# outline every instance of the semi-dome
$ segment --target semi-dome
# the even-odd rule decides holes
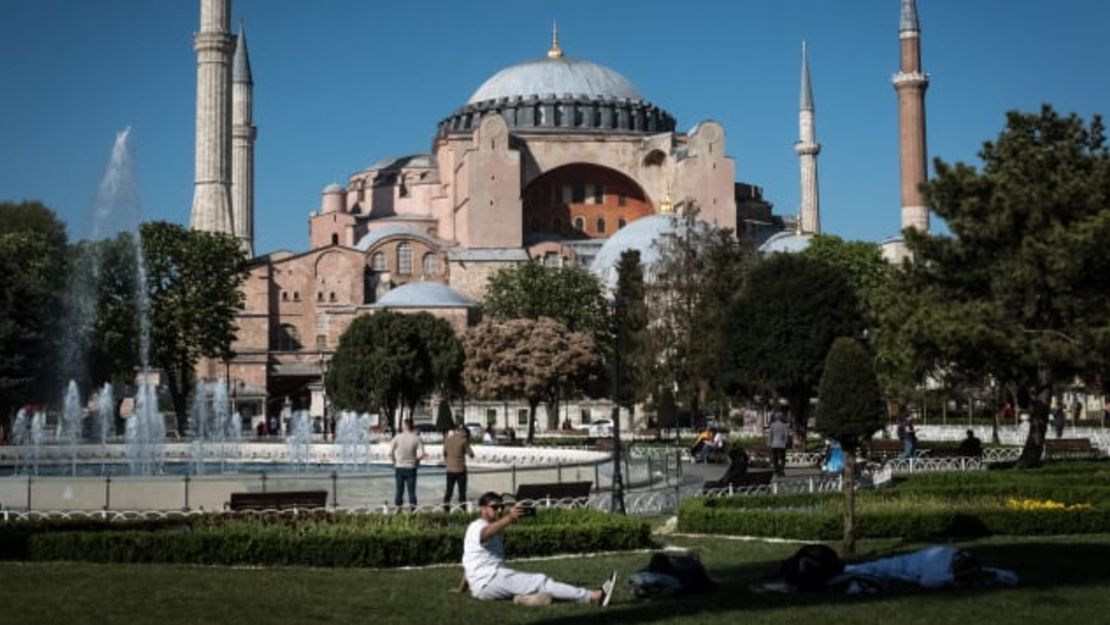
[[[472,104],[502,98],[507,98],[551,95],[560,96],[568,95],[596,99],[619,99],[644,100],[639,91],[627,78],[617,72],[592,62],[564,57],[532,60],[508,67],[496,73],[482,84],[466,102]]]
[[[459,292],[443,284],[436,282],[412,282],[388,291],[374,306],[378,308],[450,308],[473,307],[474,303]]]
[[[784,231],[775,234],[768,238],[764,243],[759,246],[759,251],[764,254],[775,253],[788,253],[792,254],[801,252],[808,248],[814,236],[808,233],[796,233],[792,231]]]
[[[378,243],[388,238],[398,236],[422,241],[433,247],[439,244],[424,231],[409,224],[391,224],[371,230],[361,237],[355,245],[356,249],[363,251],[368,251]]]
[[[649,215],[634,221],[609,238],[598,252],[590,266],[590,271],[608,287],[615,287],[618,277],[618,266],[622,253],[627,250],[639,250],[641,264],[645,269],[645,277],[649,277],[651,267],[660,260],[660,247],[669,235],[676,233],[682,225],[682,217],[674,213]],[[695,229],[709,229],[709,225],[700,220],[695,222]]]
[[[413,168],[437,168],[436,158],[429,154],[413,154],[411,155],[397,156],[381,159],[368,166],[366,171],[375,170],[390,169]]]

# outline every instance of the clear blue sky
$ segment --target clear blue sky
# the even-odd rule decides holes
[[[508,65],[544,55],[556,17],[565,53],[610,67],[630,78],[648,99],[672,113],[683,131],[704,118],[721,121],[739,180],[759,184],[780,213],[795,213],[798,201],[797,112],[801,39],[809,41],[816,107],[823,227],[846,238],[881,240],[897,231],[899,215],[896,99],[889,77],[897,70],[899,0],[537,1],[432,1],[387,3],[350,0],[233,0],[233,20],[246,22],[255,83],[256,157],[256,251],[307,248],[307,214],[318,207],[320,189],[386,156],[428,151],[437,122],[461,104],[490,75]],[[187,223],[194,175],[195,58],[191,45],[199,14],[197,0],[0,0],[0,199],[41,199],[67,221],[72,239],[88,235],[88,216],[117,131],[132,126],[144,218]],[[925,70],[933,76],[927,99],[929,156],[974,163],[981,143],[998,135],[1008,109],[1036,110],[1047,101],[1063,112],[1106,113],[1110,100],[1110,3],[1103,0],[919,0]]]

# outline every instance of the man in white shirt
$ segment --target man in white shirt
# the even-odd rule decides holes
[[[502,530],[525,514],[525,508],[519,505],[509,509],[507,514],[502,516],[503,505],[501,496],[493,492],[487,492],[478,499],[479,517],[468,526],[464,541],[463,565],[467,584],[473,597],[482,600],[506,599],[512,597],[520,603],[545,604],[553,600],[572,601],[608,606],[616,582],[617,572],[613,571],[600,589],[591,590],[558,582],[543,574],[519,572],[505,566]]]
[[[786,457],[786,449],[789,443],[790,433],[790,429],[789,425],[785,423],[781,414],[776,413],[773,421],[770,426],[768,436],[768,442],[771,449],[773,470],[776,475],[784,475],[785,471]]]
[[[414,509],[417,504],[416,495],[416,477],[418,464],[425,456],[423,444],[419,437],[413,430],[413,423],[410,418],[403,421],[403,431],[391,440],[390,454],[395,470],[395,506],[400,508],[403,502],[402,493],[407,490],[410,508]]]

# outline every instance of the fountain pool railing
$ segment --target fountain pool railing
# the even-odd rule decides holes
[[[275,471],[254,473],[158,476],[41,477],[28,475],[0,477],[0,500],[5,508],[16,510],[224,510],[232,492],[254,492],[304,490],[325,490],[328,494],[328,505],[348,508],[392,506],[395,484],[393,472],[387,461],[388,443],[371,444],[369,462],[359,471],[343,471],[343,455],[336,445],[324,442],[309,445],[313,463],[309,471],[290,471],[284,445],[268,443],[242,443],[239,462],[269,463]],[[468,498],[472,501],[485,491],[515,492],[517,484],[582,481],[592,482],[598,491],[611,487],[611,453],[566,448],[477,446],[469,467]],[[626,486],[677,482],[680,472],[676,460],[650,457],[625,458]],[[441,445],[425,445],[429,456],[418,473],[417,488],[419,504],[441,504],[445,485]],[[192,462],[188,443],[166,444],[167,461]],[[82,462],[95,463],[106,460],[92,455],[101,445],[86,445],[77,451]],[[55,458],[48,445],[45,457],[47,462],[65,461],[64,457]],[[10,447],[0,452],[0,462],[6,462],[4,454],[12,451]]]

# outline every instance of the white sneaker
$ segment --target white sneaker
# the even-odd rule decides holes
[[[616,583],[618,575],[617,571],[613,570],[607,580],[603,583],[601,588],[602,592],[601,606],[606,607],[610,604],[611,599],[616,587]]]
[[[513,603],[518,605],[535,606],[545,606],[550,605],[553,601],[552,594],[540,592],[539,593],[525,594],[514,596]]]

